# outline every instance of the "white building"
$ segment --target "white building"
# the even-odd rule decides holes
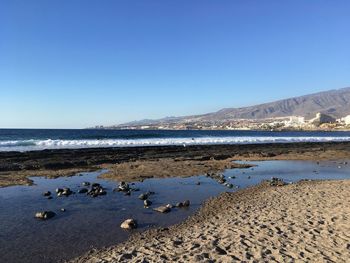
[[[346,125],[350,125],[350,115],[347,115],[347,116],[341,119]]]
[[[289,120],[285,121],[285,125],[288,127],[299,127],[305,124],[305,118],[300,116],[291,116]]]

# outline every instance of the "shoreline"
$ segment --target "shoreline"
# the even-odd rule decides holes
[[[68,262],[140,262],[144,260],[148,262],[183,261],[200,262],[232,262],[249,261],[288,262],[292,261],[321,262],[345,262],[350,256],[349,234],[350,230],[350,209],[347,204],[350,200],[350,180],[319,180],[315,181],[302,181],[284,186],[270,186],[267,182],[232,193],[223,193],[219,196],[206,201],[196,213],[181,223],[167,228],[154,229],[132,235],[127,241],[105,249],[91,251]]]
[[[303,181],[284,186],[270,186],[267,182],[231,193],[225,192],[204,202],[198,211],[181,223],[165,228],[152,229],[139,233],[133,233],[127,241],[108,248],[90,251],[70,262],[137,262],[146,258],[149,262],[176,261],[206,262],[265,261],[300,261],[317,262],[324,261],[345,262],[345,258],[350,257],[350,237],[345,233],[350,232],[350,209],[347,205],[350,200],[350,180]],[[50,178],[73,175],[80,172],[102,169],[109,169],[100,177],[103,179],[133,181],[149,178],[183,177],[221,171],[226,169],[252,167],[233,162],[240,160],[248,161],[261,160],[310,160],[314,161],[337,160],[331,165],[337,168],[341,161],[345,166],[350,159],[350,142],[329,142],[325,143],[300,143],[241,145],[208,145],[181,147],[176,146],[158,147],[111,148],[68,150],[49,150],[30,152],[0,152],[0,185],[20,184],[29,180],[27,176],[44,176]]]
[[[101,178],[116,180],[135,181],[147,178],[179,176],[185,177],[195,175],[204,174],[208,172],[220,172],[228,168],[243,167],[232,162],[236,160],[340,160],[350,158],[350,142],[311,142],[305,143],[292,143],[248,144],[242,145],[207,145],[175,146],[161,146],[110,148],[60,149],[25,152],[0,152],[0,187],[15,185],[31,185],[32,181],[27,177],[36,176],[44,176],[50,178],[55,178],[63,176],[71,176],[81,172],[94,171],[107,168],[109,172],[104,174]]]

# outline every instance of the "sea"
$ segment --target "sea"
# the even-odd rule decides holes
[[[132,147],[139,146],[194,145],[235,144],[283,143],[304,142],[329,142],[350,141],[350,131],[266,131],[210,130],[116,130],[94,129],[0,129],[0,151],[34,151],[48,149],[68,149],[106,147]]]

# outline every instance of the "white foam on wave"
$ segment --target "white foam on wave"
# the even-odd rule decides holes
[[[85,148],[108,147],[121,147],[144,146],[156,146],[179,145],[199,145],[222,144],[248,144],[271,143],[282,143],[305,142],[323,142],[350,141],[350,137],[346,136],[343,137],[325,136],[316,137],[308,136],[283,137],[279,136],[274,137],[272,136],[261,136],[257,137],[251,136],[246,136],[238,137],[208,137],[186,138],[158,138],[136,139],[105,139],[97,140],[99,139],[79,140],[54,140],[50,139],[44,140],[38,140],[0,141],[0,151],[27,151],[49,149],[64,149]]]

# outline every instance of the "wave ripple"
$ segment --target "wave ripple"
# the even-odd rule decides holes
[[[350,137],[346,136],[342,137],[336,137],[330,136],[326,137],[322,136],[319,137],[307,136],[284,137],[280,136],[262,136],[258,137],[250,136],[234,136],[230,137],[209,137],[187,138],[157,138],[135,139],[89,139],[85,140],[81,139],[77,140],[61,140],[57,139],[55,140],[51,139],[41,140],[22,140],[0,141],[0,151],[27,151],[49,149],[69,149],[86,148],[109,147],[157,146],[178,145],[202,145],[225,144],[250,144],[273,143],[283,143],[306,142],[333,142],[350,141]]]

